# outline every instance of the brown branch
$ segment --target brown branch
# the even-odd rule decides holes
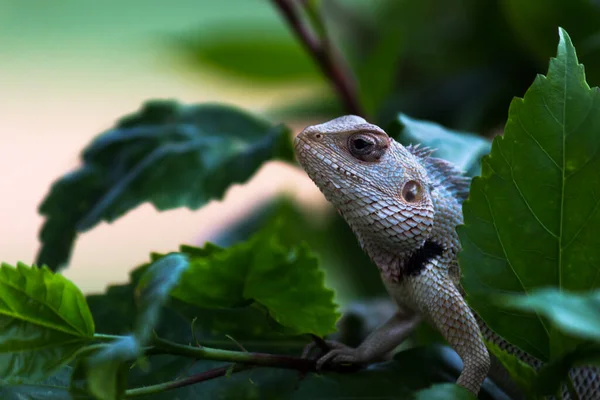
[[[180,379],[172,381],[154,385],[127,390],[125,394],[126,398],[145,396],[183,387],[206,381],[227,375],[229,373],[234,373],[239,372],[253,368],[252,366],[235,364],[227,366],[212,369]]]
[[[305,24],[304,24],[290,0],[272,0],[306,50],[310,53],[326,77],[327,77],[337,93],[345,108],[349,113],[365,117],[366,114],[358,99],[355,84],[349,74],[347,73],[348,69],[341,61],[339,57],[335,57],[332,49],[327,38],[321,40],[317,39]]]

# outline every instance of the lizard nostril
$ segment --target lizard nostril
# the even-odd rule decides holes
[[[323,135],[320,133],[316,133],[314,136],[314,138],[319,140],[322,139]]]

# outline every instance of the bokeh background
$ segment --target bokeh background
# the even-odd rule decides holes
[[[37,212],[37,208],[53,181],[78,165],[80,152],[94,136],[111,127],[117,118],[137,110],[145,100],[155,98],[173,98],[185,103],[225,102],[259,112],[291,97],[306,94],[310,89],[292,82],[287,87],[268,85],[258,87],[200,64],[189,65],[173,47],[172,42],[180,35],[205,35],[200,31],[204,26],[211,37],[217,37],[219,25],[232,23],[236,20],[264,25],[265,31],[278,30],[277,35],[287,35],[286,27],[269,2],[252,0],[228,0],[224,2],[189,0],[179,0],[172,3],[142,0],[97,2],[72,0],[51,3],[42,0],[33,2],[0,1],[0,194],[0,259],[5,262],[33,262],[39,245],[37,235],[43,219]],[[202,243],[216,235],[226,225],[241,218],[276,193],[292,192],[309,201],[319,200],[317,189],[296,169],[276,163],[264,167],[247,187],[234,187],[222,202],[213,202],[199,211],[181,209],[158,213],[148,204],[141,206],[113,224],[106,223],[80,236],[68,269],[64,273],[86,292],[102,290],[107,283],[127,281],[129,269],[146,261],[150,251],[169,252],[182,243]]]
[[[37,235],[43,219],[36,210],[54,180],[78,165],[79,152],[95,136],[111,127],[116,119],[137,110],[146,99],[168,98],[184,103],[225,102],[265,116],[275,122],[285,122],[296,131],[306,125],[344,113],[332,89],[269,0],[155,0],[101,1],[63,0],[59,2],[3,0],[0,9],[0,261],[33,263],[39,245]],[[323,16],[331,42],[356,82],[361,101],[371,120],[385,126],[400,112],[489,137],[501,132],[512,96],[522,96],[537,74],[545,72],[558,40],[557,26],[568,29],[592,85],[600,84],[600,2],[591,0],[450,0],[443,2],[432,0],[322,0]],[[198,211],[182,209],[159,213],[146,203],[112,224],[104,223],[78,238],[66,275],[86,292],[100,292],[108,283],[124,282],[130,269],[147,260],[149,251],[168,252],[182,243],[200,244],[218,236],[233,223],[245,219],[252,211],[280,193],[290,193],[314,215],[331,213],[318,191],[297,167],[269,162],[247,185],[231,187],[223,201],[214,201]]]

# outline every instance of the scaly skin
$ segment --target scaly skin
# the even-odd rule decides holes
[[[468,196],[469,180],[448,162],[430,156],[432,151],[417,147],[404,147],[392,139],[380,128],[357,116],[344,116],[319,125],[306,127],[295,139],[295,148],[298,160],[313,181],[349,224],[364,250],[379,269],[382,279],[390,295],[400,308],[399,312],[374,332],[356,350],[335,342],[330,351],[317,361],[319,367],[328,362],[364,364],[379,360],[407,337],[423,316],[435,326],[463,360],[464,366],[457,383],[477,395],[491,365],[490,358],[482,337],[516,354],[529,364],[539,367],[539,361],[515,348],[493,333],[473,312],[465,302],[459,282],[460,273],[456,257],[460,250],[460,244],[455,227],[462,222],[461,202]],[[582,399],[600,399],[600,382],[588,380],[598,378],[597,371],[590,368],[580,368],[571,375]],[[491,370],[507,385],[506,373],[494,362]]]

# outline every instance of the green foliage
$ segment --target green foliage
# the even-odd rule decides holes
[[[517,0],[501,0],[501,5],[507,20],[518,36],[521,44],[528,51],[534,54],[541,65],[545,64],[548,58],[553,55],[555,48],[553,37],[557,27],[562,26],[567,30],[580,51],[583,63],[588,66],[588,78],[593,82],[598,82],[600,74],[596,67],[600,61],[600,43],[598,39],[598,22],[600,18],[600,5],[596,2],[585,0],[561,1],[530,0],[525,2]]]
[[[69,391],[68,387],[72,372],[72,368],[68,366],[64,366],[50,377],[39,382],[33,383],[28,383],[5,385],[0,385],[0,397],[4,400],[78,400],[89,399],[89,397],[80,395],[72,395]]]
[[[532,291],[526,296],[503,296],[498,301],[498,305],[502,307],[521,310],[547,318],[555,328],[568,335],[585,340],[591,340],[600,342],[600,290],[593,291],[576,294],[554,289]]]
[[[139,310],[139,315],[135,329],[135,335],[141,346],[149,342],[153,330],[157,325],[162,308],[167,302],[172,291],[179,283],[189,266],[189,259],[184,255],[174,253],[161,258],[149,266],[144,272],[137,286],[135,291],[137,303]]]
[[[493,343],[486,341],[486,345],[490,354],[494,356],[504,367],[509,373],[511,378],[518,386],[527,397],[527,399],[537,400],[541,398],[536,393],[534,386],[534,384],[537,378],[537,372],[530,366],[519,359],[516,355],[506,352]]]
[[[297,247],[284,246],[278,239],[278,231],[266,229],[247,241],[224,249],[209,244],[202,249],[185,247],[180,250],[190,256],[190,268],[183,275],[181,282],[172,293],[175,298],[200,308],[225,308],[238,307],[254,303],[265,310],[270,316],[288,332],[297,334],[310,333],[322,336],[335,331],[335,323],[339,316],[333,301],[333,292],[324,286],[324,274],[318,267],[317,259],[313,256],[305,245]]]
[[[387,132],[393,137],[401,143],[405,145],[414,144],[421,144],[436,150],[434,156],[450,161],[460,169],[470,176],[478,175],[480,171],[480,161],[481,157],[489,153],[491,145],[489,141],[471,133],[461,132],[450,130],[439,125],[428,121],[422,121],[411,118],[403,114],[399,114],[397,118],[389,127]]]
[[[67,262],[77,233],[88,230],[103,220],[111,222],[147,200],[160,210],[182,207],[197,209],[212,199],[222,197],[231,184],[245,181],[266,161],[272,159],[293,160],[293,153],[287,128],[270,124],[231,107],[216,105],[182,106],[170,101],[147,102],[139,112],[121,119],[114,128],[97,137],[83,152],[83,166],[54,183],[50,192],[40,207],[40,211],[47,219],[40,234],[42,244],[37,263],[48,265],[55,270]]]
[[[90,311],[80,290],[63,276],[53,274],[46,268],[29,267],[19,263],[16,268],[3,263],[0,269],[0,353],[0,374],[2,383],[36,382],[45,379],[62,366],[69,362],[94,334],[94,324]]]
[[[74,374],[74,378],[85,380],[87,391],[96,398],[102,400],[116,400],[121,398],[125,392],[128,367],[125,363],[129,360],[134,360],[141,356],[143,347],[150,343],[152,332],[158,324],[162,306],[167,302],[169,295],[189,265],[188,258],[180,254],[171,254],[159,259],[145,269],[135,291],[137,303],[139,310],[133,334],[119,338],[111,343],[93,350],[90,355],[78,361]]]
[[[560,331],[551,329],[538,315],[507,313],[500,309],[488,307],[489,295],[495,291],[527,294],[537,288],[552,286],[560,290],[589,290],[599,288],[600,282],[596,278],[600,250],[596,228],[600,221],[596,189],[600,183],[597,171],[600,161],[596,129],[600,124],[599,91],[589,87],[585,81],[583,67],[578,63],[575,51],[566,32],[561,31],[557,58],[552,59],[547,77],[539,76],[522,99],[515,99],[511,106],[504,136],[494,139],[490,156],[483,159],[482,176],[473,180],[469,199],[463,206],[465,225],[459,229],[463,250],[459,259],[463,270],[463,285],[468,294],[468,300],[491,328],[517,346],[542,360],[556,359],[572,349],[575,344]]]
[[[551,325],[550,330],[560,332],[569,338],[570,348],[565,351],[546,365],[542,367],[535,378],[528,378],[530,387],[535,389],[539,394],[550,395],[556,393],[559,387],[571,368],[580,365],[600,364],[600,290],[577,294],[560,291],[556,289],[543,289],[530,292],[527,296],[519,295],[504,295],[497,298],[496,303],[499,307],[518,310],[546,318]]]
[[[71,393],[74,395],[80,395],[90,394],[94,399],[103,400],[117,400],[122,398],[125,392],[128,366],[126,365],[126,361],[134,359],[140,355],[141,349],[138,339],[132,335],[115,340],[112,344],[102,345],[90,351],[87,357],[78,360],[72,375]],[[77,386],[76,383],[79,379],[85,383],[83,388]]]
[[[237,28],[226,30],[222,27],[209,36],[204,33],[191,34],[173,41],[173,48],[190,67],[195,67],[199,64],[235,76],[251,81],[257,81],[263,83],[283,83],[290,80],[317,81],[321,79],[313,62],[297,41],[289,34],[283,35],[277,30],[271,29],[267,32],[261,27],[244,26],[243,29]]]
[[[457,385],[445,383],[446,384],[440,384],[434,385],[429,388],[420,391],[416,394],[415,399],[418,400],[441,400],[445,399],[452,400],[464,400],[475,399],[475,396],[465,389]]]
[[[182,106],[172,101],[151,101],[96,138],[82,153],[82,166],[55,182],[39,210],[45,216],[38,262],[51,268],[1,265],[0,276],[0,398],[4,399],[118,399],[145,394],[151,399],[362,398],[471,399],[469,392],[453,384],[461,369],[454,352],[431,344],[438,341],[424,325],[392,360],[347,373],[311,373],[311,362],[298,357],[311,334],[360,341],[363,326],[374,326],[379,315],[354,313],[354,324],[345,319],[336,333],[337,304],[383,292],[382,283],[346,223],[330,209],[318,218],[287,200],[271,202],[237,226],[228,227],[217,241],[200,247],[182,246],[178,253],[152,255],[151,262],[135,269],[128,284],[110,286],[104,294],[84,296],[64,277],[52,273],[67,262],[78,234],[104,221],[111,222],[147,201],[161,211],[178,207],[198,208],[222,196],[232,184],[246,182],[265,161],[293,161],[290,130],[223,105]],[[504,136],[493,141],[460,130],[496,133],[511,97],[524,91],[551,54],[558,23],[568,27],[594,80],[600,68],[597,22],[599,6],[587,0],[540,2],[459,0],[398,2],[394,0],[330,2],[312,0],[290,3],[288,27],[272,12],[271,19],[257,20],[255,15],[235,21],[224,20],[169,42],[191,67],[206,66],[240,78],[236,84],[326,83],[336,91],[277,105],[265,114],[290,120],[324,118],[341,115],[349,99],[403,144],[417,143],[437,149],[435,156],[447,159],[475,178],[469,201],[464,205],[465,223],[459,230],[464,249],[460,258],[468,300],[493,329],[522,349],[548,363],[537,371],[489,342],[488,347],[530,399],[557,392],[572,366],[600,363],[600,302],[597,279],[600,247],[593,228],[600,222],[597,196],[600,141],[595,133],[600,125],[599,90],[589,88],[570,39],[562,29],[557,58],[552,60],[547,77],[539,76],[523,98],[512,102]],[[484,383],[479,399],[506,398]],[[373,310],[364,303],[353,302],[351,310]],[[289,3],[273,1],[254,5],[263,8]],[[223,375],[227,376],[196,383],[204,377]]]

